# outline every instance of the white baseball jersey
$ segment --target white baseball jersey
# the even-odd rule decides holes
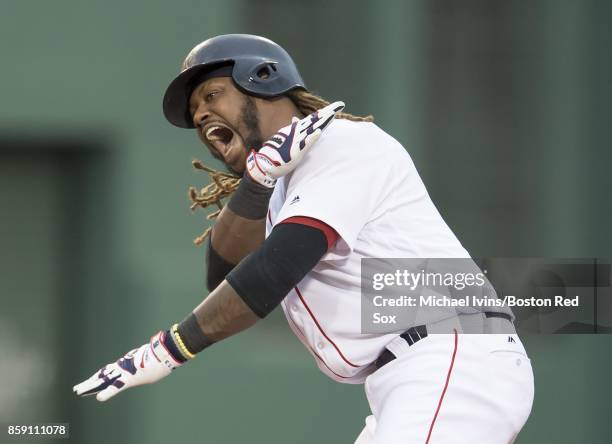
[[[301,216],[317,219],[332,227],[340,237],[315,267],[287,296],[281,305],[292,329],[314,356],[320,369],[336,381],[359,384],[374,370],[372,365],[384,348],[397,334],[361,334],[361,259],[370,257],[427,258],[462,258],[470,256],[446,224],[431,200],[409,155],[402,145],[374,124],[337,119],[323,133],[317,143],[313,145],[293,172],[278,180],[270,202],[266,231],[266,237],[275,225],[290,217]]]

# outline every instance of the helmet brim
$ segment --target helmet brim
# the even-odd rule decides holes
[[[196,80],[206,74],[206,72],[211,71],[219,67],[223,62],[217,64],[203,65],[196,65],[181,72],[169,85],[164,95],[163,102],[163,112],[166,119],[173,125],[180,128],[195,128],[192,117],[189,111],[189,103],[190,97],[196,86]]]

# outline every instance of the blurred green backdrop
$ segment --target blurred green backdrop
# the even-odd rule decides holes
[[[474,256],[612,257],[610,114],[612,66],[610,54],[612,3],[599,1],[257,1],[237,0],[121,2],[119,1],[3,2],[0,27],[2,61],[0,98],[0,422],[71,422],[71,442],[349,443],[359,434],[369,410],[361,387],[336,384],[324,377],[278,313],[251,331],[212,348],[157,386],[130,391],[106,404],[72,397],[71,386],[173,321],[180,319],[204,297],[203,250],[192,247],[191,240],[203,230],[203,215],[188,212],[187,186],[204,184],[206,177],[191,170],[190,161],[197,157],[213,163],[192,132],[173,128],[161,115],[161,96],[190,47],[219,33],[242,32],[266,35],[290,50],[310,88],[326,97],[345,100],[349,112],[375,115],[377,124],[401,141],[412,155],[433,198],[451,227]],[[518,443],[608,443],[612,434],[609,404],[612,336],[525,337],[535,370],[536,398],[532,415]]]

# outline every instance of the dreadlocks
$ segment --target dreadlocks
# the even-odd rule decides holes
[[[240,182],[240,177],[236,175],[218,171],[208,167],[198,160],[192,162],[194,168],[208,172],[211,180],[210,184],[198,191],[195,187],[189,187],[189,197],[192,203],[190,208],[193,211],[199,207],[203,209],[213,204],[217,205],[217,210],[211,213],[207,216],[207,220],[214,220],[219,214],[223,206],[222,200],[232,195],[237,188]],[[331,103],[317,95],[301,89],[298,89],[287,92],[287,96],[304,116],[308,115],[330,104]],[[357,116],[347,113],[340,112],[336,114],[336,118],[359,122],[373,122],[374,118],[370,115],[366,116]],[[210,234],[212,228],[208,227],[203,234],[194,239],[194,245],[201,245]]]
[[[315,112],[331,103],[320,97],[305,90],[297,89],[288,92],[287,95],[292,101],[301,113],[305,116]],[[347,113],[340,112],[336,114],[336,118],[360,122],[373,122],[374,120],[373,116],[369,115],[364,117],[357,116]]]

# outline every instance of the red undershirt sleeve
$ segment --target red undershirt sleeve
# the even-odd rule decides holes
[[[332,247],[339,238],[339,234],[331,227],[325,223],[317,219],[309,217],[301,216],[292,216],[280,222],[280,224],[284,224],[289,223],[305,225],[314,228],[319,229],[325,236],[327,240],[327,244],[328,250]]]

